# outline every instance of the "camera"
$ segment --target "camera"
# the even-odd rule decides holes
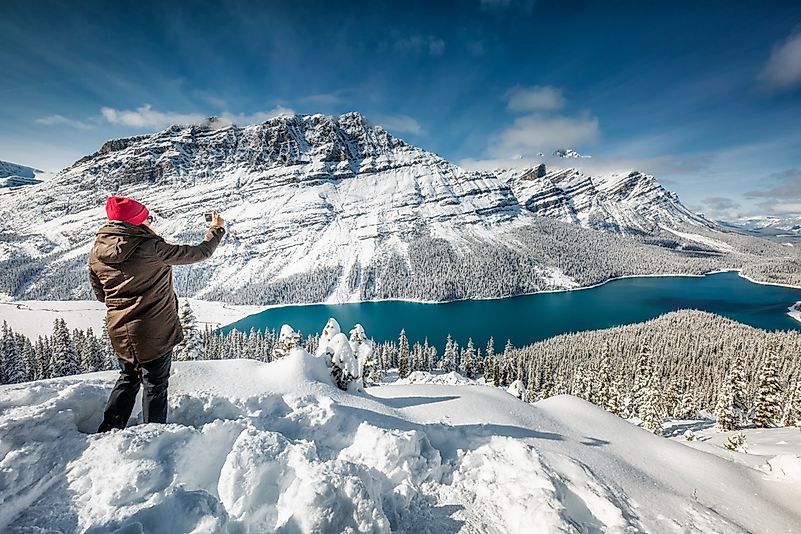
[[[206,213],[205,214],[205,220],[207,223],[211,223],[213,218],[213,212],[208,212]]]

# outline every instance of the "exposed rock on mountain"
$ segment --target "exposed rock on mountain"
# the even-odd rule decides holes
[[[355,112],[336,117],[317,115],[282,117],[242,128],[209,120],[202,125],[171,127],[155,134],[112,140],[41,185],[6,192],[0,199],[0,216],[8,223],[0,232],[0,266],[7,275],[0,283],[0,294],[37,299],[88,298],[84,258],[105,215],[103,206],[109,194],[138,197],[159,217],[155,229],[169,240],[190,242],[202,235],[204,212],[215,208],[226,216],[229,233],[213,258],[200,266],[176,270],[179,293],[240,303],[347,301],[381,298],[448,299],[502,296],[595,283],[614,275],[665,272],[695,273],[739,264],[725,256],[733,248],[695,233],[716,231],[713,224],[687,210],[651,176],[639,173],[597,178],[569,169],[548,169],[543,164],[526,172],[470,173],[436,155],[394,137]],[[615,230],[612,234],[587,229]]]

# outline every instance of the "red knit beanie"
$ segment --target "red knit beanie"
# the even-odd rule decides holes
[[[137,201],[129,198],[112,196],[108,198],[106,205],[106,212],[109,220],[126,222],[137,226],[142,224],[149,215],[149,211],[144,205]]]

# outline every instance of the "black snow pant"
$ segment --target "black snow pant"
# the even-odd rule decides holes
[[[145,363],[132,364],[123,360],[119,360],[121,371],[120,375],[109,397],[104,413],[104,419],[97,432],[105,432],[115,428],[121,429],[125,428],[132,412],[141,383],[144,387],[144,392],[142,400],[143,423],[165,423],[167,416],[167,393],[172,357],[172,351],[155,360]]]

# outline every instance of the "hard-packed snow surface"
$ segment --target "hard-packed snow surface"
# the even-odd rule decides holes
[[[417,383],[381,386],[349,394],[334,387],[325,361],[298,350],[270,365],[248,360],[175,362],[171,383],[169,424],[139,425],[101,435],[93,434],[115,373],[98,373],[0,388],[0,530],[4,532],[59,531],[122,532],[550,532],[797,532],[801,523],[801,483],[788,477],[779,479],[757,468],[650,434],[579,399],[561,395],[530,406],[497,388],[474,384]]]

